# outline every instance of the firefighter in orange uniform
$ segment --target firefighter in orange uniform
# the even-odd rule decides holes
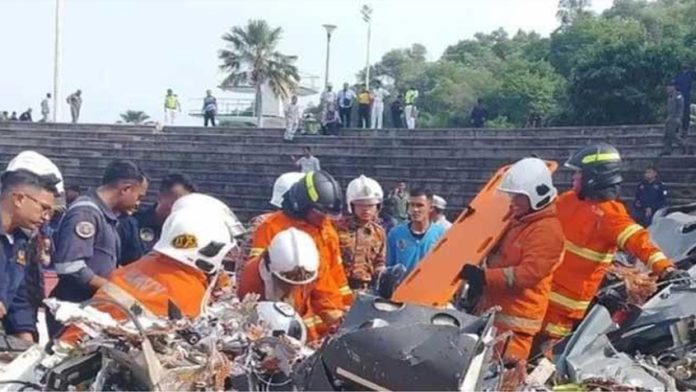
[[[614,253],[620,250],[636,256],[662,280],[676,280],[688,278],[688,272],[675,269],[674,265],[656,245],[651,242],[648,232],[633,220],[622,203],[618,200],[622,178],[620,173],[622,161],[619,152],[610,144],[600,143],[585,147],[575,153],[564,165],[576,171],[573,177],[573,189],[560,196],[557,203],[558,215],[566,238],[564,259],[554,275],[544,325],[537,344],[540,349],[547,350],[558,340],[569,335],[585,314],[613,260]]]
[[[495,316],[494,324],[499,332],[512,331],[513,335],[501,357],[508,362],[526,361],[529,356],[534,337],[541,329],[547,307],[553,272],[559,265],[563,254],[564,242],[561,225],[557,217],[555,202],[557,191],[552,182],[551,173],[544,161],[537,158],[526,158],[514,164],[506,174],[498,189],[511,197],[510,216],[511,224],[495,251],[487,258],[485,270],[469,263],[462,270],[462,277],[468,280],[472,296],[483,289],[483,295],[477,307],[480,313],[498,305],[501,309]]]
[[[307,328],[308,341],[315,341],[328,332],[329,328],[338,324],[344,315],[342,298],[325,264],[320,263],[318,249],[309,234],[295,228],[289,228],[275,235],[267,249],[260,255],[250,260],[239,279],[237,292],[240,299],[252,292],[260,295],[262,301],[281,301],[290,304],[301,317]],[[319,324],[327,327],[318,329]]]
[[[109,282],[95,293],[95,299],[103,298],[115,301],[129,309],[136,303],[146,315],[166,317],[171,303],[175,305],[185,317],[196,318],[206,306],[210,293],[217,281],[223,259],[236,245],[234,237],[243,233],[243,227],[232,212],[224,203],[210,196],[194,193],[182,197],[173,205],[171,214],[164,223],[160,240],[154,245],[153,252],[130,264],[114,271]],[[64,351],[79,340],[84,335],[78,327],[70,325],[58,340],[59,349]],[[112,305],[98,302],[94,305],[99,309],[110,313],[118,319],[126,317],[121,310]]]
[[[343,304],[346,308],[351,305],[353,298],[352,292],[349,287],[343,265],[340,249],[338,236],[330,217],[341,214],[342,200],[342,193],[340,187],[333,177],[324,171],[306,173],[304,177],[291,186],[284,196],[281,211],[273,213],[257,228],[253,236],[250,257],[254,258],[260,256],[269,245],[274,236],[280,232],[291,227],[304,231],[312,237],[319,253],[321,267],[319,271],[320,276],[326,265],[326,272],[332,277],[341,295]],[[324,327],[319,325],[320,330]]]

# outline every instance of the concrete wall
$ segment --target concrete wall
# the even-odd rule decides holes
[[[617,145],[626,162],[624,194],[630,199],[646,165],[656,164],[660,167],[663,180],[670,185],[672,202],[696,200],[696,156],[676,156],[659,158],[662,130],[660,126],[589,127],[510,130],[467,129],[427,130],[342,130],[339,136],[297,136],[295,143],[283,143],[280,129],[218,129],[187,127],[166,128],[163,133],[156,134],[149,127],[90,124],[44,124],[0,123],[0,165],[4,166],[13,155],[25,149],[33,149],[54,159],[64,173],[67,183],[77,183],[85,187],[96,186],[107,163],[115,158],[132,159],[142,166],[155,181],[153,189],[158,186],[157,181],[165,174],[177,171],[189,174],[203,191],[222,197],[245,219],[266,209],[273,182],[280,173],[295,170],[289,155],[300,155],[303,146],[310,145],[325,169],[334,175],[344,188],[352,178],[362,174],[376,178],[387,191],[399,181],[406,180],[412,186],[426,186],[448,199],[452,215],[456,215],[498,167],[532,154],[562,163],[574,149],[591,142],[603,140]],[[571,171],[559,170],[555,179],[560,189],[568,189]]]

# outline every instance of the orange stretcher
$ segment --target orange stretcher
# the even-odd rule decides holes
[[[499,169],[469,205],[459,216],[445,235],[396,289],[392,297],[392,301],[412,303],[428,306],[442,307],[449,303],[460,288],[462,282],[458,275],[465,264],[481,264],[506,231],[508,225],[509,197],[496,190],[511,165]],[[557,168],[557,163],[553,161],[545,161],[553,173]]]

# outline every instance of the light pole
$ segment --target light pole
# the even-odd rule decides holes
[[[322,26],[325,28],[327,35],[326,61],[325,72],[325,85],[324,87],[328,86],[329,82],[329,75],[330,53],[330,45],[332,32],[337,28],[337,25],[325,24]]]
[[[61,4],[62,0],[55,0],[55,27],[54,58],[53,103],[53,122],[58,122],[60,118],[59,113],[59,104],[60,86],[59,82],[60,66],[61,22]]]
[[[367,33],[366,56],[365,81],[365,88],[368,89],[370,88],[370,52],[371,30],[371,17],[373,10],[369,5],[364,5],[361,9],[362,18],[367,24]]]

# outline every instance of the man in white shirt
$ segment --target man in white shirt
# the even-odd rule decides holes
[[[348,83],[344,83],[342,90],[338,92],[337,99],[341,121],[342,126],[345,128],[351,128],[351,115],[353,106],[355,101],[357,97],[354,91],[350,89]]]
[[[301,158],[297,159],[293,156],[290,157],[294,161],[295,165],[301,168],[301,172],[305,173],[312,172],[317,172],[321,170],[319,159],[313,156],[311,152],[311,147],[307,146],[303,148],[304,154]]]
[[[388,97],[390,93],[379,84],[377,84],[377,88],[373,90],[372,95],[373,99],[372,110],[371,123],[373,129],[382,129],[383,123],[384,104],[384,100]]]
[[[438,195],[433,195],[431,219],[434,224],[441,225],[447,231],[453,224],[449,221],[448,221],[445,215],[445,211],[447,206],[447,201],[442,197]]]
[[[45,98],[41,102],[41,111],[42,117],[40,121],[41,122],[45,122],[49,121],[50,107],[50,101],[51,97],[52,97],[50,93],[47,93]]]
[[[322,108],[326,108],[329,103],[336,103],[337,97],[336,93],[332,90],[332,84],[330,83],[326,85],[326,90],[322,93],[321,98],[321,102]]]
[[[297,130],[299,126],[300,120],[300,111],[297,96],[293,96],[290,103],[286,107],[285,111],[286,129],[284,136],[284,141],[292,141]]]

